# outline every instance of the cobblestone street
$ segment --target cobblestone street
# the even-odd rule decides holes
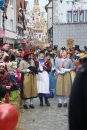
[[[38,99],[34,99],[34,102],[35,108],[36,109],[32,110],[29,108],[27,112],[26,110],[23,114],[22,121],[20,123],[20,127],[21,127],[27,130],[68,130],[68,109],[66,108],[58,108],[57,105],[57,99],[58,101],[57,96],[56,98],[50,99],[49,99],[51,106],[49,107],[45,106],[45,105],[44,103],[44,107],[40,107],[39,105],[39,101]]]

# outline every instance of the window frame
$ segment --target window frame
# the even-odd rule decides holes
[[[14,4],[13,0],[10,0],[10,5],[14,5]]]
[[[10,20],[10,29],[11,29],[11,31],[13,31],[13,19]],[[11,25],[11,22],[12,22],[12,25]],[[11,26],[12,26],[12,27]]]

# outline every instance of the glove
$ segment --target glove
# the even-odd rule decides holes
[[[43,69],[46,70],[47,68],[47,67],[43,65]]]
[[[67,72],[70,72],[70,69],[66,69]]]
[[[33,72],[33,73],[38,74],[38,72],[36,68],[37,67],[32,66],[31,65],[28,69]]]
[[[61,74],[61,71],[58,71],[58,74]]]
[[[52,72],[55,73],[56,71],[55,67],[54,69],[53,67]]]
[[[28,74],[30,71],[31,73],[30,69],[27,69]]]
[[[41,66],[40,65],[39,69],[42,73],[43,70],[43,67]]]

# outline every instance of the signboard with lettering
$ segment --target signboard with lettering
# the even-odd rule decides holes
[[[74,40],[72,39],[68,39],[67,42],[67,46],[70,48],[72,48],[74,44]]]

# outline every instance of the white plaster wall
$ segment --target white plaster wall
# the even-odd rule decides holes
[[[48,28],[49,30],[52,26],[52,9],[50,8],[48,8],[48,15],[47,13],[48,17]]]
[[[60,2],[59,4],[57,0],[56,5],[58,6],[56,7],[58,11],[58,15],[57,13],[53,15],[57,15],[58,17],[58,21],[62,22],[63,23],[67,23],[67,11],[72,11],[73,10],[74,11],[79,10],[80,7],[80,10],[87,10],[87,4],[84,3],[85,2],[87,2],[87,0],[80,0],[83,1],[83,4],[82,2],[78,4],[76,4],[73,6],[72,2],[74,0],[67,0],[67,1],[72,1],[70,2],[69,3],[69,4],[66,3],[66,0],[64,0],[63,0],[62,5]],[[62,14],[64,15],[61,15]]]

